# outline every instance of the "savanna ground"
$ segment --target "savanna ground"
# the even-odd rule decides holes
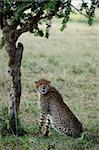
[[[31,34],[27,33],[22,35],[19,40],[23,43],[25,48],[23,56],[22,67],[21,66],[22,74],[22,85],[23,89],[21,102],[20,109],[20,119],[24,129],[29,133],[23,137],[16,138],[15,136],[7,135],[4,137],[0,138],[0,150],[53,150],[51,149],[58,150],[99,150],[99,10],[97,14],[96,22],[94,26],[90,27],[85,23],[84,18],[78,15],[72,16],[71,21],[68,25],[64,32],[59,32],[59,21],[54,21],[50,37],[48,40],[44,38],[35,37]],[[43,77],[50,80],[51,80],[53,85],[57,88],[63,96],[64,100],[74,113],[79,119],[82,123],[86,131],[81,138],[75,139],[62,135],[56,132],[51,129],[50,133],[48,138],[40,137],[36,135],[38,130],[37,125],[38,119],[37,96],[34,81]],[[4,48],[0,50],[0,117],[4,118],[8,125],[8,104],[10,87],[9,78],[7,71],[7,64],[8,58]]]

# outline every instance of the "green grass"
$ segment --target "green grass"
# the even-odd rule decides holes
[[[23,126],[28,132],[27,136],[16,138],[14,135],[12,136],[7,135],[7,136],[0,139],[0,150],[37,150],[98,150],[99,148],[99,85],[99,31],[98,24],[93,25],[95,26],[90,27],[86,24],[73,23],[69,23],[65,31],[61,33],[59,30],[58,22],[54,22],[49,40],[45,39],[46,38],[35,37],[31,34],[27,33],[22,35],[19,40],[24,44],[24,51],[21,70],[22,72],[22,89],[23,89],[20,108],[20,119]],[[34,81],[41,78],[45,78],[51,80],[53,85],[59,90],[63,97],[65,102],[79,119],[82,123],[85,129],[87,129],[82,138],[76,139],[70,138],[51,130],[48,138],[41,137],[36,135],[38,130],[37,125],[38,119],[37,96]],[[7,111],[9,96],[10,87],[9,78],[7,71],[8,67],[7,66],[8,57],[4,49],[1,49],[0,52],[0,117],[5,118],[8,124],[7,115]]]

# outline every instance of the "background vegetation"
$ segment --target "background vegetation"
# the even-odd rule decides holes
[[[97,11],[96,23],[90,28],[81,17],[80,15],[74,16],[76,15],[71,16],[72,23],[70,22],[64,32],[60,32],[58,24],[61,22],[54,20],[49,40],[45,39],[46,38],[35,37],[32,34],[28,33],[22,35],[19,40],[24,44],[24,55],[21,70],[22,68],[22,85],[23,89],[22,96],[20,112],[20,118],[24,128],[28,133],[26,136],[17,138],[13,135],[13,136],[8,135],[5,137],[0,138],[0,150],[35,150],[49,150],[53,149],[58,150],[98,150],[99,146],[99,43],[99,11]],[[52,130],[51,130],[48,138],[41,137],[36,134],[38,130],[37,125],[38,120],[37,97],[34,81],[42,77],[51,80],[53,85],[57,88],[63,96],[64,100],[74,113],[79,119],[82,123],[86,131],[81,138],[75,139],[68,137],[66,137]],[[9,97],[10,85],[8,78],[7,67],[7,55],[4,49],[0,49],[0,116],[5,119],[7,124],[8,118],[8,101]],[[82,24],[79,23],[83,20]]]

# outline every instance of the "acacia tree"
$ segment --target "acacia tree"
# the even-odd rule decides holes
[[[73,0],[0,0],[0,26],[3,34],[3,38],[5,42],[5,48],[8,54],[9,59],[8,66],[8,71],[10,78],[11,84],[10,101],[9,107],[10,113],[10,122],[9,120],[10,129],[11,133],[18,134],[18,125],[19,127],[18,120],[19,109],[21,94],[21,72],[20,70],[23,51],[24,48],[21,42],[16,45],[16,43],[21,34],[28,31],[35,34],[35,35],[44,36],[48,39],[49,34],[49,30],[51,27],[51,21],[55,15],[58,18],[62,18],[61,32],[62,31],[63,31],[66,26],[66,25],[69,20],[70,13],[74,11],[74,9],[83,15],[88,18],[88,24],[92,24],[93,23],[93,19],[95,15],[95,9],[98,4],[99,4],[98,0],[90,0],[91,2],[90,6],[88,6],[88,4],[82,0],[82,4],[80,8],[78,9],[73,6],[71,2]],[[46,25],[46,29],[45,35],[42,29],[41,31],[39,24],[40,25],[41,25],[44,21]]]

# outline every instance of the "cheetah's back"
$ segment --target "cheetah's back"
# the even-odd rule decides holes
[[[55,88],[51,87],[53,88],[49,91],[50,101],[50,113],[49,115],[52,126],[53,127],[57,130],[67,135],[69,135],[73,137],[79,137],[81,134],[83,130],[82,128],[82,124],[79,121],[71,111],[68,106],[64,103],[62,97]]]

